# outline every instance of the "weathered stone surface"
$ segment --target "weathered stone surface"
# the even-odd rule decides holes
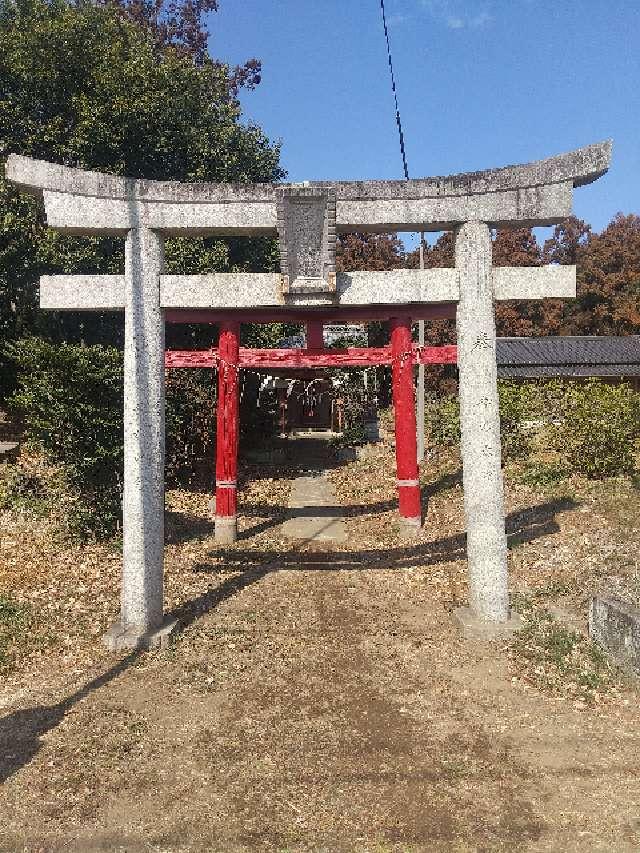
[[[338,273],[335,300],[330,296],[325,303],[349,306],[380,304],[414,304],[458,301],[459,292],[458,275],[456,269],[434,269],[423,270],[405,269],[385,271]],[[160,303],[162,308],[230,308],[274,307],[282,304],[281,277],[278,273],[214,273],[203,275],[161,275],[160,280]],[[125,276],[105,275],[41,276],[40,285],[40,307],[49,310],[116,310],[125,308]],[[494,268],[492,272],[495,299],[534,299],[575,296],[575,266],[548,266],[536,268]],[[323,291],[316,295],[302,294],[287,300],[287,304],[304,305],[318,305]]]
[[[510,610],[508,620],[500,622],[479,618],[475,611],[468,607],[459,607],[453,613],[453,620],[461,630],[465,638],[476,641],[489,641],[508,636],[523,627],[522,617],[514,610]]]
[[[276,188],[277,223],[280,251],[280,262],[284,285],[283,290],[285,294],[306,293],[335,293],[336,231],[336,193],[333,187],[290,187]]]
[[[593,181],[608,170],[612,143],[604,142],[533,163],[458,175],[403,181],[323,182],[309,183],[310,191],[332,187],[336,194],[336,231],[433,230],[449,228],[476,218],[492,225],[554,223],[571,213],[572,188]],[[291,185],[253,184],[185,184],[136,180],[78,170],[11,154],[6,163],[6,177],[23,189],[44,197],[51,227],[79,233],[122,233],[132,226],[132,206],[143,209],[146,226],[171,234],[189,233],[210,234],[275,234],[277,225],[276,192]]]
[[[568,181],[563,183],[477,194],[416,198],[337,201],[337,228],[339,232],[353,230],[378,233],[386,231],[429,231],[450,230],[460,223],[471,220],[485,221],[493,227],[551,225],[563,220],[572,213],[572,184]]]
[[[570,182],[575,187],[591,183],[606,173],[610,165],[612,142],[608,140],[534,162],[454,175],[428,177],[404,181],[334,181],[309,182],[309,188],[334,186],[338,200],[389,198],[418,198],[478,194],[517,187],[530,187],[548,184]],[[232,183],[186,183],[135,179],[76,169],[11,153],[7,159],[6,177],[20,188],[40,194],[43,189],[89,196],[128,200],[133,199],[150,202],[199,203],[210,201],[248,203],[274,200],[274,187],[288,185]]]
[[[315,475],[298,477],[294,480],[289,500],[289,514],[282,527],[283,533],[289,538],[322,542],[328,541],[341,542],[346,539],[346,529],[340,508],[336,504],[335,490],[326,476],[322,474]]]
[[[237,541],[238,534],[237,523],[237,516],[215,516],[215,539],[218,544],[232,544]]]
[[[281,276],[277,273],[213,273],[205,275],[161,275],[160,280],[160,300],[163,308],[229,308],[279,305],[282,301],[279,293]]]
[[[540,299],[552,297],[561,298],[576,298],[576,267],[571,265],[550,265],[541,267],[493,267],[492,276],[494,299],[499,300],[513,300]]]
[[[116,275],[57,275],[53,276],[41,276],[40,281],[40,308],[47,310],[72,310],[76,311],[91,310],[123,310],[125,306],[125,277]]]
[[[455,269],[401,269],[390,271],[353,272],[337,274],[337,288],[339,305],[371,304],[382,302],[386,304],[406,304],[416,302],[444,302],[457,301],[458,295],[457,273]]]
[[[491,279],[491,239],[488,225],[471,221],[460,228],[456,237],[456,268],[459,274],[460,292],[456,321],[457,329],[460,416],[464,498],[471,607],[477,618],[505,623],[509,617],[509,603],[507,587],[507,549],[505,532],[500,427],[495,350],[495,325]]]
[[[603,596],[595,596],[592,600],[589,616],[589,632],[591,637],[611,655],[618,662],[623,666],[632,670],[640,675],[640,610],[628,603],[616,598]]]
[[[44,191],[44,202],[49,226],[64,233],[79,234],[123,236],[127,231],[142,220],[147,227],[160,231],[166,235],[258,236],[276,234],[276,211],[275,202],[246,204],[217,202],[169,203],[136,202],[133,206],[131,202],[118,199],[87,196]]]
[[[356,230],[375,233],[410,230],[436,231],[448,230],[465,221],[476,219],[485,221],[494,227],[549,225],[560,222],[572,213],[572,183],[565,183],[477,194],[434,197],[338,200],[336,206],[336,231],[343,233]],[[146,225],[169,235],[251,236],[275,234],[277,225],[276,201],[246,204],[213,202],[186,204],[142,203]],[[93,197],[46,191],[43,195],[49,226],[67,234],[123,235],[131,226],[130,203],[118,199]]]
[[[117,652],[125,650],[136,649],[166,648],[169,644],[178,627],[178,620],[168,618],[158,628],[142,632],[133,627],[126,628],[119,622],[112,626],[103,637],[103,643],[110,651]]]
[[[193,307],[193,317],[240,318],[263,305],[273,320],[281,303],[316,306],[315,320],[333,317],[322,306],[335,301],[337,310],[378,319],[385,305],[407,305],[407,317],[449,316],[457,298],[458,350],[461,422],[472,618],[507,626],[509,619],[498,403],[496,382],[494,298],[538,298],[575,294],[575,269],[491,270],[490,226],[550,224],[571,214],[573,188],[594,180],[608,169],[611,143],[602,143],[524,166],[412,181],[323,182],[306,185],[181,184],[135,180],[76,170],[11,154],[6,165],[6,179],[43,198],[50,227],[78,234],[126,234],[125,276],[42,278],[42,306],[77,310],[125,308],[125,442],[124,553],[121,620],[108,642],[115,647],[131,647],[162,630],[164,407],[164,308],[175,308],[181,322]],[[456,270],[402,271],[335,275],[335,234],[341,231],[439,230],[456,228]],[[284,274],[261,276],[162,277],[164,234],[252,235],[280,233]],[[235,540],[235,517],[227,518],[215,538]]]
[[[159,278],[164,262],[163,239],[156,233],[142,227],[128,233],[125,251],[124,443],[123,548],[123,569],[121,607],[121,625],[142,635],[162,625],[163,609],[164,489],[164,321],[159,301]]]
[[[410,518],[402,516],[399,516],[398,521],[399,527],[399,531],[401,538],[411,540],[415,539],[419,537],[422,529],[422,518]]]

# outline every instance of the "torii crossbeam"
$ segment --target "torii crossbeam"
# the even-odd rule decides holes
[[[44,276],[41,281],[41,307],[56,310],[125,310],[125,445],[122,602],[120,619],[105,638],[111,648],[147,646],[163,641],[172,626],[163,623],[164,403],[164,321],[220,323],[220,356],[236,371],[239,357],[238,329],[240,321],[275,321],[303,311],[316,319],[391,319],[393,373],[398,387],[409,388],[411,320],[455,316],[457,327],[464,494],[471,611],[484,625],[506,626],[510,619],[495,352],[494,299],[532,299],[575,296],[575,268],[554,266],[530,269],[492,267],[490,228],[553,225],[571,215],[573,189],[598,179],[610,166],[611,142],[603,142],[531,164],[451,176],[405,181],[326,182],[305,184],[183,184],[130,179],[73,169],[15,155],[8,157],[5,174],[11,182],[43,199],[49,226],[65,233],[126,236],[124,276]],[[335,234],[353,231],[382,233],[398,231],[456,231],[455,269],[335,273]],[[197,276],[165,275],[163,241],[167,235],[261,235],[280,238],[281,273],[234,273]],[[397,440],[415,441],[415,415],[412,397],[396,401]],[[400,480],[417,480],[417,464],[412,466]],[[231,442],[238,423],[228,423]],[[217,471],[219,480],[226,481],[224,469]]]

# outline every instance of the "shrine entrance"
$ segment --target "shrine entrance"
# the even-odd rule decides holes
[[[336,367],[369,367],[383,365],[391,365],[396,447],[396,477],[400,520],[405,533],[416,532],[423,525],[419,482],[413,365],[456,363],[456,346],[426,347],[413,344],[411,332],[412,318],[390,316],[391,340],[389,346],[336,349],[325,348],[323,338],[323,319],[306,320],[308,346],[303,349],[256,349],[240,347],[240,323],[236,321],[220,321],[219,348],[202,351],[166,351],[165,368],[215,368],[218,372],[218,395],[216,449],[216,540],[227,545],[237,540],[237,481],[240,419],[239,371],[244,368],[303,371],[302,375],[310,375],[309,370]],[[301,388],[289,404],[286,383],[278,389],[280,434],[285,436],[293,427],[340,429],[340,411],[331,401],[325,389],[324,400],[319,388],[313,402],[304,393],[304,384],[300,381]],[[302,319],[300,312],[287,312],[285,322],[296,323]],[[169,313],[168,321],[180,321],[181,317]],[[366,315],[357,319],[366,321]]]
[[[130,179],[75,169],[11,154],[5,165],[6,180],[43,200],[49,227],[72,234],[122,236],[125,240],[123,275],[43,276],[40,282],[40,307],[52,310],[124,311],[124,459],[122,592],[120,617],[104,639],[111,649],[158,645],[176,626],[164,617],[164,367],[169,366],[210,366],[218,369],[216,481],[216,537],[231,543],[236,537],[239,403],[238,372],[244,367],[353,367],[386,364],[392,368],[399,512],[404,525],[417,531],[421,520],[412,368],[418,363],[440,363],[447,354],[412,344],[412,321],[455,317],[456,325],[458,366],[462,458],[470,605],[459,612],[460,621],[502,631],[512,622],[509,599],[496,359],[495,300],[576,297],[576,267],[556,265],[533,268],[493,266],[491,229],[556,225],[571,215],[574,189],[593,182],[608,171],[612,143],[603,142],[533,163],[454,175],[399,181],[332,181],[297,184],[188,184]],[[455,268],[336,272],[337,233],[445,230],[455,234]],[[164,270],[164,243],[166,236],[278,237],[281,271],[169,275]],[[310,334],[306,350],[253,350],[240,348],[240,323],[343,323],[353,321],[389,320],[392,338],[388,347],[327,350]],[[220,330],[218,348],[204,353],[165,353],[165,323],[214,323]]]
[[[279,386],[279,422],[281,426],[281,436],[299,432],[321,432],[340,433],[340,422],[343,416],[339,395],[329,378],[314,376],[312,372],[296,372],[295,378],[285,375],[280,371],[278,375]]]

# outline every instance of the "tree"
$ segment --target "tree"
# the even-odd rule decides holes
[[[577,279],[577,300],[568,303],[563,319],[564,327],[572,334],[623,335],[640,333],[640,217],[634,214],[625,215],[618,213],[607,227],[599,234],[591,235],[587,241],[577,249],[578,274]]]
[[[493,266],[531,267],[541,266],[541,252],[535,236],[530,228],[520,229],[498,229],[493,240]],[[500,301],[495,304],[496,329],[498,336],[522,336],[534,334],[535,324],[540,315],[540,305],[533,301]]]
[[[278,146],[271,144],[259,127],[242,124],[237,92],[238,80],[230,80],[227,67],[205,55],[194,62],[191,24],[185,20],[185,30],[168,23],[161,40],[148,26],[133,22],[135,7],[113,3],[69,5],[61,0],[0,0],[0,158],[14,152],[73,166],[135,177],[189,181],[270,181],[282,179]],[[37,310],[37,282],[41,273],[118,272],[123,268],[122,240],[66,237],[46,230],[41,207],[2,180],[0,184],[0,336],[7,341],[34,332],[56,340],[120,343],[122,320],[109,315],[54,315]],[[274,240],[175,239],[167,240],[167,267],[173,272],[276,268],[277,253]],[[4,376],[0,378],[0,397],[11,383],[4,363]],[[186,6],[172,6],[162,20],[166,22]],[[202,342],[211,342],[209,329],[199,332]],[[190,7],[194,22],[203,5]]]
[[[403,266],[404,260],[404,247],[397,235],[393,234],[380,234],[352,233],[339,236],[337,246],[336,268],[340,272],[344,272],[361,270],[380,271],[389,270]]]
[[[545,241],[542,252],[542,259],[544,264],[577,264],[581,249],[588,245],[592,232],[591,226],[573,215],[563,222],[555,226],[552,237]]]
[[[404,266],[405,259],[404,246],[396,234],[379,234],[353,233],[338,236],[336,267],[339,272],[344,272],[361,270],[376,271],[390,270]],[[367,326],[367,342],[369,346],[383,346],[389,342],[389,330],[387,322],[369,322]],[[391,396],[391,380],[389,367],[376,367],[379,402],[382,407],[389,405]]]
[[[209,13],[218,11],[219,5],[218,0],[144,0],[100,0],[102,5],[115,7],[123,17],[148,30],[158,48],[173,47],[199,64],[207,55],[207,43],[210,35],[203,23],[203,16]],[[257,59],[253,58],[231,69],[224,63],[213,60],[218,67],[224,70],[227,75],[230,93],[235,97],[241,87],[252,89],[261,82],[261,64]]]
[[[423,255],[425,268],[450,268],[455,266],[455,248],[454,233],[450,231],[442,233],[432,246],[425,242]],[[419,261],[420,252],[419,247],[406,255],[406,266],[409,268],[419,268]]]

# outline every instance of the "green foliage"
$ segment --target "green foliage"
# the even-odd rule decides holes
[[[352,335],[344,335],[336,337],[332,343],[328,345],[328,349],[345,349],[355,347],[368,347],[367,338],[363,335],[353,333]]]
[[[529,436],[531,422],[540,417],[541,401],[539,389],[533,384],[498,381],[498,387],[500,411],[502,453],[504,458],[525,457],[530,451]],[[459,402],[457,396],[446,395],[429,401],[426,407],[426,418],[429,428],[431,442],[436,445],[449,446],[457,445],[460,441]]]
[[[441,446],[453,446],[460,443],[460,428],[459,405],[457,396],[444,396],[433,400],[429,401],[425,408],[425,421],[428,426],[430,443]]]
[[[23,420],[28,441],[43,451],[53,461],[63,467],[70,485],[83,499],[75,508],[75,528],[78,533],[92,533],[100,537],[111,535],[119,525],[122,482],[123,453],[122,398],[122,355],[117,349],[97,346],[56,345],[33,337],[7,346],[6,352],[19,370],[19,386],[11,401],[11,406]]]
[[[29,627],[30,617],[28,609],[23,605],[17,603],[5,595],[0,595],[0,673],[6,673],[10,668],[12,648],[16,645]]]
[[[10,509],[15,512],[24,513],[37,517],[49,516],[55,508],[59,508],[67,483],[60,471],[52,471],[32,460],[21,457],[16,463],[0,466],[0,510]]]
[[[285,338],[295,335],[300,334],[301,327],[299,324],[281,323],[249,324],[241,324],[241,345],[246,347],[259,348],[277,348],[278,344]]]
[[[597,692],[604,692],[615,685],[615,671],[600,648],[587,638],[575,631],[568,629],[553,618],[549,611],[539,606],[526,596],[514,596],[514,606],[524,618],[524,626],[514,637],[511,650],[512,658],[521,676],[528,682],[548,692],[555,694],[566,693],[589,703]]]
[[[566,477],[567,471],[563,466],[553,462],[547,462],[532,461],[522,472],[518,478],[521,482],[531,486],[535,486],[543,488],[552,488],[556,486]]]
[[[147,24],[136,25],[116,5],[37,0],[0,1],[0,159],[13,152],[73,166],[135,177],[189,181],[268,181],[281,179],[278,147],[271,144],[257,126],[242,124],[237,91],[238,82],[224,65],[204,55],[197,64],[187,51],[162,46]],[[123,241],[113,238],[68,237],[46,230],[41,206],[0,179],[0,338],[6,341],[36,334],[54,340],[120,345],[122,340],[122,321],[113,314],[58,315],[37,310],[37,281],[42,273],[115,273],[123,271]],[[263,238],[253,240],[200,238],[194,239],[167,239],[167,270],[174,273],[276,268],[277,252],[274,240]],[[14,387],[15,375],[12,363],[0,357],[0,399]],[[168,329],[168,344],[185,330]]]
[[[368,440],[366,426],[370,410],[370,405],[363,387],[355,381],[349,382],[353,372],[349,372],[344,385],[340,389],[337,395],[343,402],[344,421],[342,433],[333,440],[333,445],[337,447],[352,447],[366,444]]]
[[[176,369],[167,371],[166,384],[165,430],[166,434],[166,459],[165,468],[167,479],[172,482],[190,480],[195,472],[196,461],[205,457],[209,457],[212,476],[216,428],[216,373],[209,369]]]
[[[535,386],[527,383],[517,383],[509,381],[498,381],[502,453],[505,458],[523,457],[529,453],[529,444],[526,423],[536,416],[538,405],[538,397]]]
[[[565,459],[573,471],[595,478],[632,473],[635,465],[636,442],[640,436],[640,396],[626,384],[612,385],[594,379],[584,383],[568,383],[564,387],[557,419],[552,432],[552,441],[555,448]]]

